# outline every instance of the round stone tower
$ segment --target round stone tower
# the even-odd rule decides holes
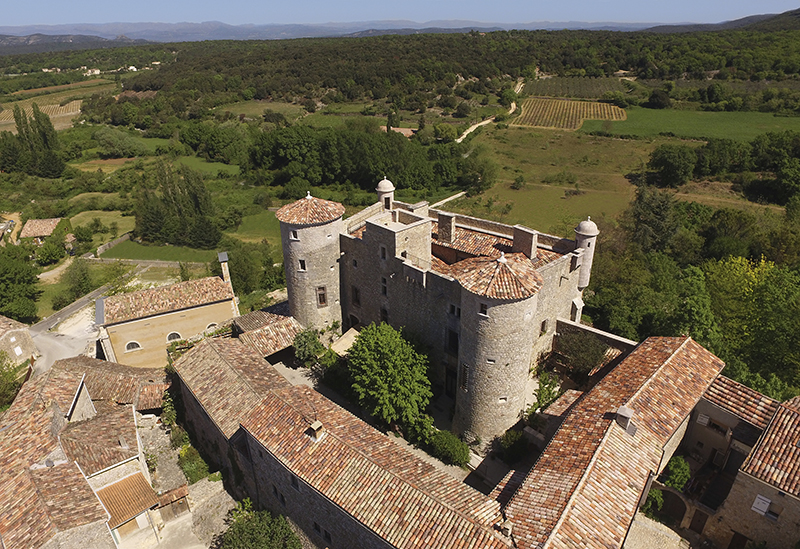
[[[340,255],[339,236],[344,229],[342,218],[345,208],[342,204],[313,197],[309,193],[307,197],[282,207],[275,214],[280,223],[285,274],[291,315],[305,327],[325,328],[335,321],[341,322],[339,259]]]
[[[388,210],[392,208],[392,204],[394,200],[394,194],[395,188],[392,182],[385,177],[379,182],[376,188],[379,202],[383,205],[384,209]]]
[[[594,252],[599,231],[596,224],[588,217],[586,221],[581,221],[574,230],[576,235],[576,249],[583,249],[584,251],[579,276],[578,289],[581,291],[589,285]]]
[[[537,307],[537,295],[543,284],[543,279],[523,253],[514,253],[497,258],[479,257],[459,261],[456,276],[461,286],[461,344],[459,350],[458,384],[453,429],[470,441],[479,439],[485,444],[518,421],[520,411],[525,408],[525,389],[531,363],[533,343],[538,333],[534,317]]]

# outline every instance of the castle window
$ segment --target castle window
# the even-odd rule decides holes
[[[302,271],[306,271],[306,262],[304,259],[300,259],[299,262],[299,270]]]
[[[317,287],[317,298],[319,307],[323,307],[327,306],[327,300],[326,287]]]
[[[461,390],[468,393],[468,384],[469,368],[466,363],[461,363],[459,375],[459,385]]]
[[[546,334],[548,330],[548,322],[547,320],[543,320],[541,324],[540,331],[540,336]]]
[[[360,307],[360,291],[357,287],[353,286],[351,288],[351,302],[353,306]]]
[[[295,490],[299,491],[299,483],[298,478],[294,475],[292,474],[290,479],[291,483],[291,485]]]
[[[389,196],[385,196],[387,197],[384,197],[384,205],[385,209],[391,209],[391,199]]]
[[[332,541],[332,537],[330,533],[326,529],[324,532],[324,538],[326,542],[331,543]]]
[[[380,314],[381,322],[387,323],[389,322],[388,317],[388,311],[387,309],[382,307],[380,310]]]
[[[314,522],[313,525],[314,529],[316,532],[321,534],[321,529],[320,525],[316,522]]]
[[[135,341],[131,341],[126,344],[125,349],[126,352],[134,351],[138,350],[142,348],[140,344],[139,343]]]
[[[217,323],[211,323],[207,325],[206,330],[210,330],[213,329],[217,327]]]
[[[355,269],[356,268],[358,267],[358,263],[356,259],[353,259],[352,261],[352,265]]]
[[[291,232],[290,230],[290,239],[293,240],[299,240],[298,233],[296,230],[292,230]]]
[[[460,318],[461,314],[461,308],[453,304],[450,304],[450,306],[449,311],[450,315],[457,316],[455,317]]]
[[[484,316],[488,316],[488,305],[484,303],[480,303],[479,310],[479,314]]]
[[[504,397],[499,397],[498,402],[498,403],[502,404],[506,404],[508,401],[508,397],[502,396]]]
[[[387,256],[387,251],[385,246],[380,246],[380,256],[381,260],[386,260]]]
[[[494,364],[496,363],[495,359],[487,359],[487,364]]]
[[[167,338],[167,342],[171,342],[180,340],[182,339],[181,335],[177,332],[172,332],[168,334]]]
[[[454,356],[458,357],[459,347],[459,342],[458,333],[452,330],[448,330],[448,334],[447,349],[448,353]]]
[[[384,297],[388,295],[387,280],[384,276],[381,279],[381,293]]]

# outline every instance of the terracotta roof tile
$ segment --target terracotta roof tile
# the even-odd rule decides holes
[[[507,547],[493,533],[492,526],[502,521],[498,504],[402,449],[388,438],[310,388],[300,386],[270,392],[241,425],[274,456],[302,479],[394,547]],[[314,443],[306,432],[314,416],[321,420],[326,430],[326,436]]]
[[[274,315],[276,317],[272,322],[254,330],[242,334],[238,337],[242,342],[257,350],[261,356],[265,357],[292,346],[295,336],[300,333],[303,329],[299,322],[292,317],[285,317]]]
[[[570,408],[584,393],[584,392],[572,389],[568,389],[547,407],[543,412],[544,413],[553,416],[560,416],[567,412]]]
[[[457,250],[475,256],[499,257],[501,252],[507,253],[511,253],[513,241],[511,239],[473,230],[456,227],[451,242],[446,242],[438,240],[438,221],[433,221],[431,225],[432,237],[433,242],[440,246]]]
[[[43,237],[50,236],[58,224],[61,220],[61,218],[51,218],[49,219],[31,219],[26,222],[19,235],[19,238],[24,238]]]
[[[77,466],[73,461],[53,467],[46,467],[30,471],[31,476],[49,516],[55,526],[60,530],[65,530],[101,520],[106,520],[108,516],[103,507]]]
[[[280,222],[295,225],[312,225],[326,223],[341,217],[345,211],[344,205],[335,202],[312,197],[311,198],[310,193],[307,197],[281,207],[276,213],[276,217]]]
[[[288,382],[269,365],[258,352],[235,339],[208,339],[199,343],[193,348],[182,355],[174,364],[175,368],[183,381],[225,436],[230,437],[237,431],[240,422],[261,400],[266,392],[274,388],[281,388],[289,386]]]
[[[163,404],[163,398],[164,394],[170,387],[171,383],[144,383],[140,388],[139,393],[136,399],[135,406],[136,410],[153,410],[162,408]]]
[[[723,367],[722,362],[689,338],[648,338],[592,389],[577,401],[527,477],[505,507],[505,512],[514,525],[515,537],[520,548],[531,548],[546,542],[552,547],[597,548],[620,547],[635,513],[650,472],[658,469],[663,447]],[[615,423],[615,411],[623,405],[634,410],[633,422],[638,428],[633,437]]]
[[[207,277],[201,279],[191,280],[165,286],[109,297],[104,300],[104,325],[113,324],[164,313],[208,304],[233,299],[234,295],[231,286],[218,277]]]
[[[158,496],[159,504],[160,508],[161,507],[168,505],[188,496],[189,492],[187,483],[177,488],[170,490]]]
[[[783,404],[778,406],[777,411],[769,425],[742,468],[745,472],[783,491],[800,497],[800,410]],[[795,404],[791,400],[785,404]]]
[[[527,298],[539,292],[543,285],[543,280],[528,257],[521,253],[503,255],[499,258],[481,257],[471,258],[460,261],[450,266],[450,275],[457,279],[462,287],[475,294],[495,299],[522,299]]]
[[[778,408],[779,403],[775,400],[724,376],[719,376],[706,391],[704,398],[710,402],[763,430],[765,429]]]
[[[92,418],[84,421],[69,424],[60,434],[61,444],[69,460],[77,461],[86,475],[91,476],[107,468],[138,455],[138,442],[132,407],[99,402],[96,406],[98,414]]]
[[[138,472],[98,491],[97,495],[111,516],[108,522],[109,527],[113,529],[133,518],[148,509],[158,505],[158,498],[142,473]]]
[[[83,356],[79,356],[56,361],[53,367],[78,374],[85,374],[85,384],[92,400],[102,400],[113,401],[119,404],[131,404],[135,402],[140,387],[149,382],[163,382],[165,376],[163,368],[154,368],[146,369],[131,367],[116,363]]]

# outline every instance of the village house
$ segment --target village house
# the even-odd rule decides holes
[[[161,520],[158,511],[159,501],[152,488],[137,427],[137,405],[150,409],[161,406],[153,401],[151,387],[165,388],[163,370],[141,370],[86,357],[77,357],[56,362],[48,372],[33,377],[25,383],[13,404],[0,419],[0,547],[7,549],[22,547],[35,549],[112,548],[127,535],[142,528],[152,528]]]
[[[96,324],[101,327],[99,339],[99,351],[108,360],[131,366],[142,367],[162,367],[166,365],[166,348],[172,343],[214,330],[223,322],[239,315],[238,307],[231,283],[227,262],[227,253],[219,253],[219,260],[222,267],[222,277],[215,276],[186,281],[155,288],[98,299],[96,303]]]
[[[26,222],[18,236],[20,240],[28,238],[32,238],[35,244],[39,245],[43,244],[46,239],[51,236],[63,218],[50,218],[48,219],[31,219]]]

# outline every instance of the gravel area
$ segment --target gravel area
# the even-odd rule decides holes
[[[160,493],[177,488],[187,482],[185,477],[177,462],[179,450],[172,448],[169,435],[155,415],[140,415],[138,419],[139,430],[145,454],[155,455],[157,460],[156,470],[152,475],[153,487],[156,492]]]
[[[190,486],[188,499],[190,509],[192,513],[192,531],[206,546],[210,545],[217,535],[223,532],[227,527],[226,521],[229,511],[236,507],[236,502],[224,489],[223,482],[219,481],[214,482],[204,479]]]

